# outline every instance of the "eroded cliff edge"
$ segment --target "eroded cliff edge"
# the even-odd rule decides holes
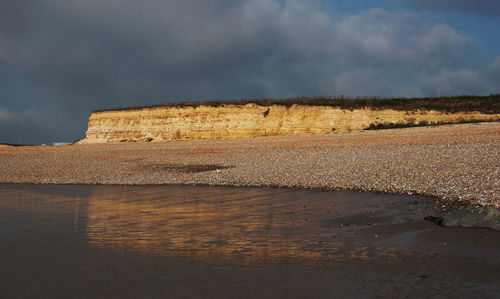
[[[96,143],[146,141],[162,141],[176,139],[223,138],[299,134],[355,131],[388,124],[405,125],[470,122],[475,121],[500,121],[500,113],[493,112],[475,111],[442,111],[431,109],[422,109],[402,110],[386,108],[375,108],[371,107],[348,109],[337,106],[305,105],[298,104],[288,105],[275,104],[269,105],[259,105],[252,102],[244,105],[234,104],[179,106],[168,106],[147,107],[118,110],[100,111],[93,112],[89,118],[86,138],[78,143]]]

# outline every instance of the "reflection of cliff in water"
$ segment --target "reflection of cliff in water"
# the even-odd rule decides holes
[[[148,186],[144,187],[106,187],[94,189],[89,202],[87,231],[89,240],[92,245],[105,247],[110,246],[164,255],[189,255],[237,258],[280,258],[305,257],[310,258],[352,256],[363,257],[369,254],[365,246],[345,248],[346,241],[354,241],[359,228],[345,229],[342,237],[337,237],[340,224],[335,222],[335,215],[341,215],[348,211],[354,214],[370,213],[381,195],[342,192],[338,193],[327,192],[295,191],[280,189],[222,188],[214,187]],[[384,254],[391,255],[388,248]],[[369,215],[364,218],[369,220]]]
[[[397,243],[384,243],[394,230],[393,223],[416,217],[421,206],[412,204],[416,199],[391,195],[351,192],[327,192],[280,189],[180,186],[128,186],[42,185],[0,185],[0,193],[5,197],[0,202],[0,211],[11,218],[0,226],[0,233],[13,238],[27,237],[30,233],[64,236],[63,240],[73,239],[96,248],[131,251],[149,255],[196,257],[254,260],[300,259],[394,257],[409,250],[408,244]],[[385,237],[373,237],[384,230],[383,225],[387,225]]]

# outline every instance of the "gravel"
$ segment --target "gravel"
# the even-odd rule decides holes
[[[459,125],[323,134],[206,140],[177,140],[166,142],[19,147],[0,147],[0,183],[61,184],[191,184],[245,186],[264,186],[337,190],[352,190],[432,196],[444,202],[462,202],[500,207],[500,122]]]

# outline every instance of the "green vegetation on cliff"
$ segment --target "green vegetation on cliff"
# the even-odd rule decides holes
[[[205,106],[216,107],[226,105],[239,105],[254,104],[262,106],[279,105],[288,106],[297,105],[320,106],[330,106],[348,110],[369,108],[374,110],[391,109],[402,111],[423,110],[433,110],[447,112],[460,112],[477,111],[488,114],[500,113],[500,94],[485,96],[462,96],[431,98],[355,98],[333,97],[300,97],[281,99],[263,99],[241,100],[229,100],[227,101],[217,100],[194,102],[171,103],[146,106],[125,107],[119,108],[99,110],[93,112],[149,109],[159,107],[192,107]]]

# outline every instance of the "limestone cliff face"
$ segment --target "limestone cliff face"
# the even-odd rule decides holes
[[[442,122],[450,123],[474,120],[500,120],[500,114],[486,114],[475,112],[446,113],[432,110],[400,111],[390,109],[380,110],[363,109],[345,110],[335,107],[294,105],[289,107],[282,105],[262,106],[253,104],[243,105],[225,105],[217,107],[204,106],[192,107],[163,107],[143,108],[135,110],[126,110],[93,112],[89,118],[87,136],[79,143],[99,143],[133,141],[158,141],[176,139],[188,139],[242,137],[312,133],[320,133],[362,130],[373,124],[394,123],[399,123]]]

